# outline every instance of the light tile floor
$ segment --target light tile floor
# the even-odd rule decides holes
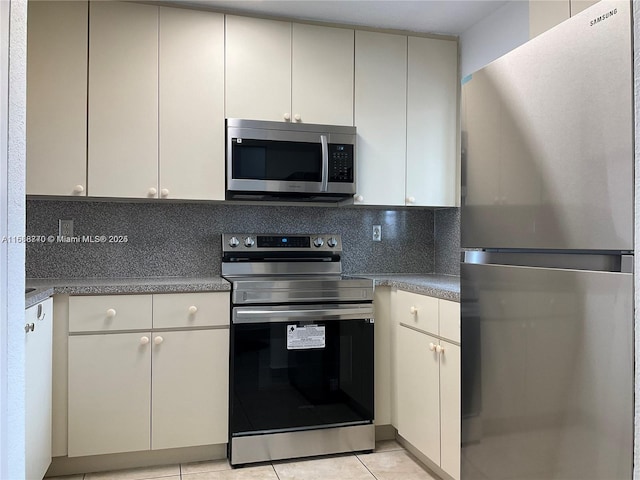
[[[164,480],[438,480],[437,476],[427,470],[394,440],[377,442],[374,453],[364,454],[348,454],[298,460],[277,461],[271,463],[232,469],[227,460],[220,460],[167,466],[84,474],[61,477],[51,477],[51,480],[149,480],[153,479]]]

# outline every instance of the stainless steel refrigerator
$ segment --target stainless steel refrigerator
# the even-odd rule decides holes
[[[633,202],[634,196],[632,27],[630,2],[602,1],[462,80],[462,138],[463,146],[461,236],[464,258],[461,266],[462,402],[462,480],[520,480],[581,479],[608,480],[633,478]]]

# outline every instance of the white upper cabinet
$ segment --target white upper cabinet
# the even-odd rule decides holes
[[[551,28],[597,3],[600,0],[531,0],[529,3],[529,39],[533,38]]]
[[[408,37],[407,125],[406,189],[405,198],[406,205],[439,206],[456,206],[458,193],[457,184],[457,132],[458,128],[457,101],[458,78],[457,45],[456,41],[414,37]]]
[[[291,23],[285,22],[227,15],[226,20],[226,67],[225,71],[226,101],[226,117],[278,121],[284,121],[287,114],[290,118],[291,88]]]
[[[89,195],[101,197],[158,198],[212,200],[224,200],[224,15],[214,13],[120,2],[92,2],[90,6],[89,63],[88,171]]]
[[[308,123],[334,125],[353,125],[354,49],[354,31],[349,29],[334,28],[293,23],[292,63],[292,109],[292,121]]]
[[[132,3],[108,2],[92,2],[90,6],[89,51],[88,181],[91,196],[108,197],[152,198],[157,196],[158,174],[158,7]]]
[[[355,65],[355,121],[358,131],[357,157],[358,164],[356,204],[374,205],[441,206],[453,206],[457,204],[458,186],[458,58],[456,41],[357,31],[356,36]]]
[[[357,188],[356,203],[373,205],[404,205],[405,189],[406,134],[407,50],[407,36],[365,31],[356,31],[355,38],[355,124],[357,128]]]
[[[353,125],[353,64],[354,30],[335,28],[226,15],[226,117],[247,119],[312,123],[339,125]]]
[[[160,197],[165,198],[223,200],[225,192],[224,169],[224,16],[220,14],[182,9],[161,7],[159,21],[159,189]]]
[[[84,1],[29,1],[28,6],[27,78],[27,175],[26,194],[86,196],[86,142],[87,96],[88,3]]]

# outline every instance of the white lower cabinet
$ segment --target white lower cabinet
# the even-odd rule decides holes
[[[396,340],[394,347],[397,360],[394,372],[397,376],[395,402],[398,434],[455,480],[460,478],[461,377],[460,362],[459,303],[452,302],[398,290],[393,306],[395,318]]]
[[[152,376],[152,425],[151,448],[155,450],[160,449],[227,443],[228,411],[227,404],[229,329],[224,329],[165,332],[153,335]]]
[[[428,335],[400,325],[398,333],[398,343],[400,347],[398,353],[398,365],[400,374],[398,380],[398,433],[410,443],[436,463],[440,464],[440,395],[438,354],[434,350],[430,351],[429,344],[437,344],[438,340]]]
[[[53,319],[52,298],[26,309],[25,344],[25,475],[27,480],[42,480],[51,462],[52,456],[52,341],[52,331]]]
[[[150,332],[139,333],[105,334],[70,336],[69,341],[69,440],[68,457],[146,450],[150,448],[151,348],[149,342]]]
[[[146,302],[145,297],[152,297],[153,311],[144,309],[128,295],[74,297],[69,301],[68,383],[68,456],[72,457],[221,444],[227,442],[228,406],[229,293],[168,294],[136,296]],[[131,309],[149,314],[149,321],[138,318],[138,323],[151,325],[150,329],[116,333],[91,331],[95,318],[110,310],[114,320],[127,317]],[[163,305],[173,305],[172,309],[159,309]]]

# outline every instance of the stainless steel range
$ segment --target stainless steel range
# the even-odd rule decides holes
[[[232,465],[289,458],[374,449],[373,280],[341,276],[342,243],[339,235],[278,235],[224,234],[222,240],[222,276],[232,282],[232,317],[231,330],[229,458]]]

